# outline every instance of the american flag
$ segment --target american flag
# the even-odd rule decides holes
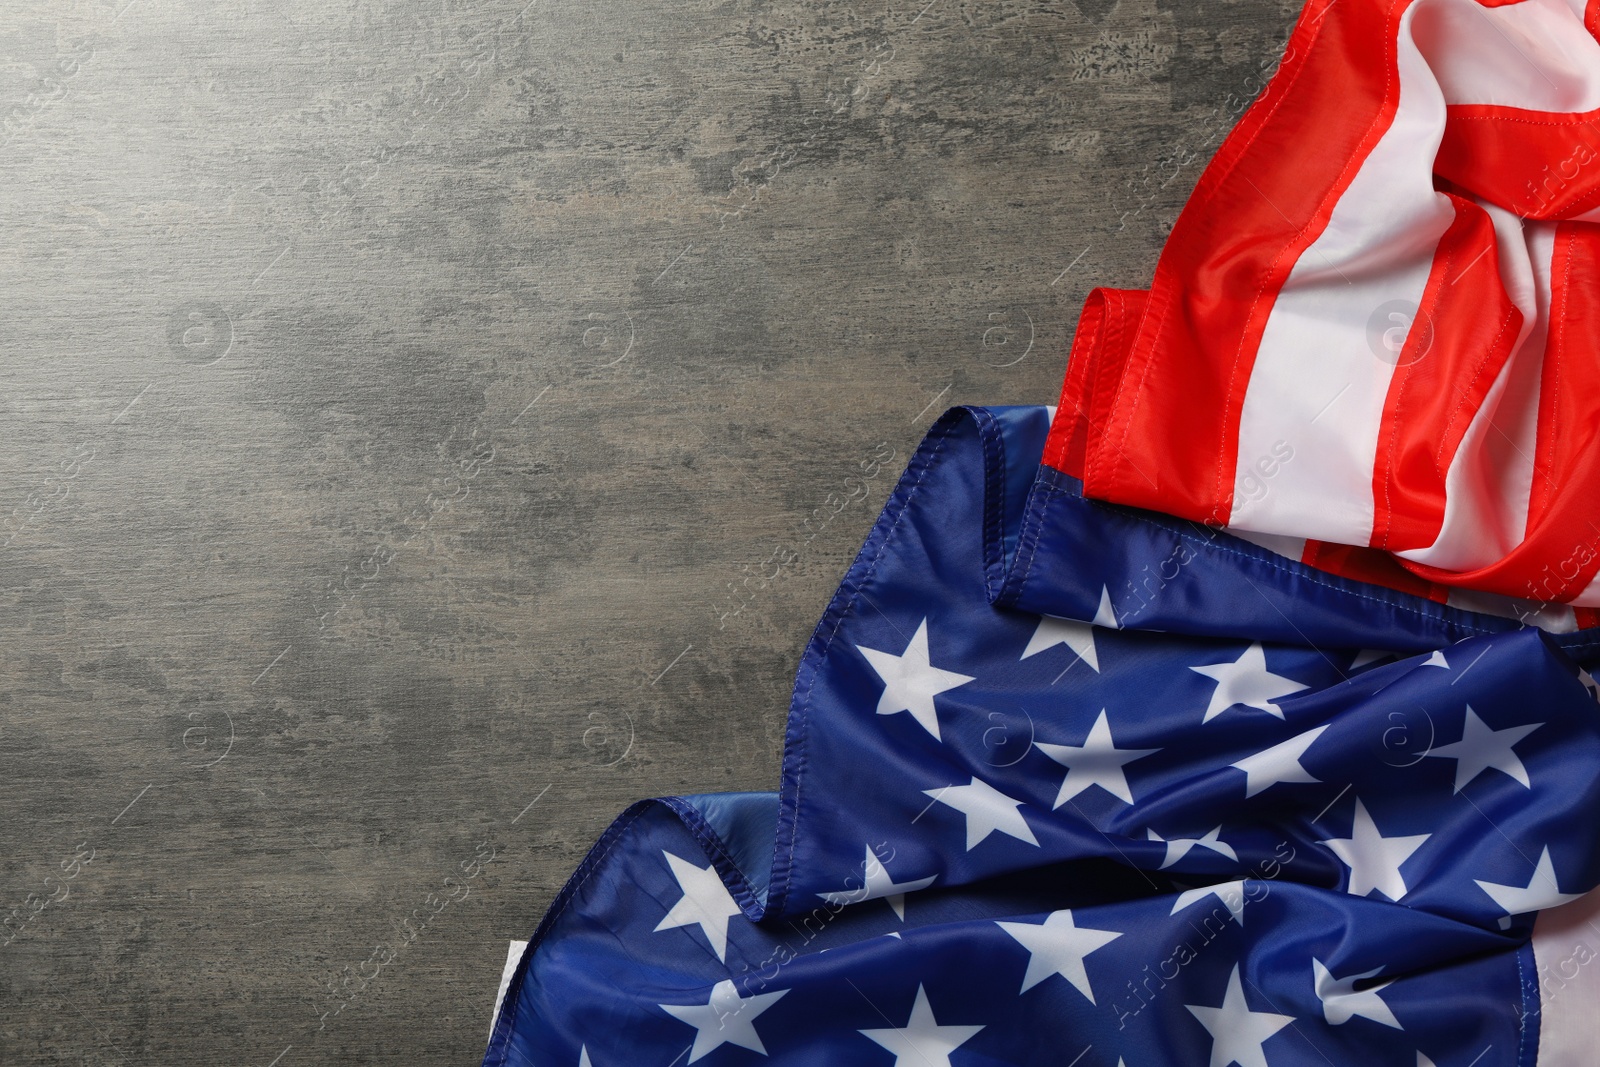
[[[1271,82],[1212,160],[1172,233],[1149,291],[1096,290],[1083,309],[1059,406],[953,409],[933,424],[823,616],[797,666],[778,791],[660,798],[635,804],[605,832],[512,963],[486,1055],[485,1067],[861,1066],[866,1067],[1295,1067],[1585,1067],[1600,1059],[1600,717],[1593,671],[1600,657],[1600,315],[1589,315],[1600,259],[1600,1],[1311,0]]]
[[[1343,546],[1370,546],[1382,559],[1354,561],[1366,578],[1390,571],[1415,592],[1470,590],[1594,609],[1600,595],[1600,317],[1589,313],[1600,275],[1600,10],[1582,0],[1312,0],[1301,15],[1276,74],[1204,171],[1164,247],[1149,291],[1103,291],[1091,297],[1075,341],[1065,405],[1075,416],[1059,426],[1046,462],[1084,479],[1087,495],[1271,536],[1286,554],[1339,569],[1352,559]]]
[[[485,1065],[755,1064],[998,1065],[1518,1065],[1587,1063],[1600,978],[1600,894],[1600,842],[1588,817],[1600,806],[1600,717],[1587,671],[1597,642],[1584,631],[1561,635],[1315,570],[1215,529],[1083,499],[1066,476],[1038,466],[1050,424],[1046,408],[954,409],[922,444],[817,629],[797,673],[780,791],[665,798],[635,805],[608,831],[560,895],[519,961],[497,1021]],[[1077,581],[1149,564],[1168,577],[1143,603],[1109,584]],[[1189,611],[1189,634],[1131,625],[1158,612]],[[1047,602],[1075,618],[1024,611],[1022,603]],[[1329,642],[1345,617],[1356,643]],[[1199,633],[1226,616],[1228,636]]]

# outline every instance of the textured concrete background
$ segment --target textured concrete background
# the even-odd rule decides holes
[[[508,939],[527,936],[592,839],[632,800],[665,793],[775,787],[791,673],[805,639],[922,431],[951,402],[1054,402],[1078,305],[1091,285],[1145,286],[1166,231],[1203,165],[1276,58],[1298,4],[1283,0],[818,1],[0,0],[0,428],[0,1064],[475,1064]]]

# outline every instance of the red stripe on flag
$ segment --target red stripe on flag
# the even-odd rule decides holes
[[[1571,601],[1600,574],[1600,495],[1593,491],[1600,482],[1600,391],[1588,387],[1600,378],[1600,304],[1592,296],[1600,291],[1600,226],[1573,224],[1560,227],[1553,264],[1550,330],[1541,385],[1539,430],[1527,537],[1507,556],[1488,567],[1466,572],[1443,571],[1400,559],[1407,571],[1432,581],[1541,601]]]
[[[1546,559],[1546,564],[1532,579],[1535,592],[1520,594],[1538,599],[1569,599],[1586,586],[1600,568],[1600,508],[1592,500],[1592,484],[1576,480],[1588,454],[1600,443],[1600,395],[1586,386],[1600,377],[1600,312],[1596,309],[1595,294],[1600,293],[1600,232],[1591,224],[1565,224],[1559,227],[1552,261],[1550,327],[1542,369],[1537,440],[1529,505],[1528,532],[1530,539],[1547,527],[1559,528],[1572,522],[1571,514],[1581,516],[1567,546]],[[1560,590],[1560,595],[1543,595],[1546,589]]]
[[[1492,222],[1482,207],[1449,193],[1457,216],[1439,243],[1420,308],[1398,356],[1385,401],[1373,473],[1374,524],[1370,544],[1393,552],[1428,547],[1438,539],[1445,515],[1447,475],[1459,445],[1519,337],[1523,316],[1506,292],[1498,270],[1497,242]]]
[[[1411,0],[1401,0],[1385,11],[1376,4],[1313,0],[1302,12],[1277,73],[1218,151],[1180,215],[1157,263],[1148,309],[1111,404],[1106,432],[1089,439],[1084,472],[1085,494],[1210,522],[1226,522],[1231,513],[1239,422],[1256,350],[1272,306],[1297,259],[1324,229],[1335,204],[1392,121],[1400,97],[1396,53],[1399,20]]]
[[[1570,281],[1571,261],[1577,227],[1573,225],[1558,226],[1551,263],[1551,300],[1549,331],[1541,364],[1538,421],[1525,536],[1535,530],[1553,504],[1559,486],[1555,479],[1558,462],[1559,439],[1552,433],[1563,411],[1563,403],[1557,392],[1562,383],[1562,352],[1565,333],[1561,328],[1571,293]]]
[[[1081,479],[1087,440],[1102,433],[1111,397],[1148,296],[1146,291],[1097,288],[1089,293],[1077,324],[1059,406],[1045,445],[1043,463]]]
[[[1551,220],[1572,217],[1600,205],[1600,110],[1578,113],[1554,113],[1488,105],[1455,105],[1448,108],[1446,129],[1434,165],[1435,174],[1526,218]]]
[[[1398,565],[1391,554],[1372,548],[1308,540],[1303,551],[1301,562],[1339,576],[1375,584],[1441,603],[1447,601],[1448,591],[1442,587],[1414,575]]]

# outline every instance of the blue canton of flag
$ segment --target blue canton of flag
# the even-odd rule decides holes
[[[507,988],[484,1064],[550,1067],[857,1065],[864,1067],[1418,1065],[1521,1067],[1594,1063],[1594,998],[1600,994],[1600,842],[1589,814],[1600,809],[1600,719],[1588,670],[1599,657],[1593,635],[1554,634],[1315,570],[1216,529],[1085,499],[1072,477],[1040,465],[1048,408],[953,409],[920,447],[814,633],[796,673],[779,792],[662,798],[634,805],[603,835],[538,927]]]

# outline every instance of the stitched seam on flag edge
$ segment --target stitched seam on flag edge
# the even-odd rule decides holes
[[[1281,93],[1273,103],[1271,109],[1232,155],[1232,160],[1227,164],[1225,173],[1219,175],[1214,185],[1205,183],[1206,174],[1202,173],[1199,183],[1208,184],[1208,195],[1213,195],[1243,162],[1244,157],[1289,97],[1309,63],[1309,59],[1295,66]],[[1153,351],[1143,354],[1139,383],[1134,388],[1128,413],[1121,419],[1122,429],[1116,450],[1119,456],[1123,454],[1128,434],[1131,430],[1132,422],[1143,395],[1154,358]],[[1159,316],[1148,336],[1158,336],[1165,328],[1171,310],[1176,298],[1169,285],[1162,294],[1162,303]],[[1222,483],[1221,464],[1216,468],[1211,519],[1222,519],[1218,497]],[[1125,374],[1119,377],[1117,393],[1112,402],[1112,412],[1121,410],[1122,398],[1129,377]],[[1320,15],[1309,34],[1305,54],[1309,57],[1312,45],[1321,35]],[[1097,442],[1092,470],[1097,473],[1105,466],[1105,451]],[[1146,334],[1143,321],[1149,317],[1151,309],[1147,303],[1146,310],[1136,331],[1135,348],[1139,347]],[[1233,369],[1230,373],[1228,396],[1231,396],[1232,384],[1237,374],[1237,364],[1242,355],[1244,339],[1241,335]],[[1223,437],[1221,442],[1225,447],[1227,430],[1231,416],[1229,407],[1225,406],[1222,419],[1219,424]],[[1246,317],[1247,323],[1252,316],[1268,283],[1265,278]],[[1359,141],[1364,142],[1376,126],[1385,108],[1380,107],[1379,112]],[[1335,194],[1331,188],[1313,215],[1313,219],[1321,215],[1323,208]],[[1286,245],[1269,265],[1269,272],[1289,252]],[[1290,245],[1297,241],[1309,226],[1309,223],[1290,240]],[[1299,25],[1291,36],[1288,47],[1293,48],[1299,29]],[[1389,81],[1387,75],[1383,100],[1387,106]],[[1221,157],[1230,147],[1226,140],[1217,155]],[[1163,274],[1159,260],[1156,271],[1156,280],[1161,280]],[[1349,168],[1348,164],[1336,180],[1334,188],[1338,188],[1338,182]],[[1302,14],[1301,23],[1305,22],[1310,10],[1309,6]],[[1179,224],[1188,210],[1187,204],[1179,216]],[[1331,7],[1331,3],[1324,6],[1323,15]],[[1270,92],[1272,86],[1270,82],[1265,92]]]
[[[1337,594],[1356,597],[1454,629],[1464,630],[1476,635],[1487,635],[1513,631],[1504,631],[1485,628],[1464,622],[1451,621],[1423,611],[1415,607],[1333,584],[1314,574],[1300,573],[1275,560],[1254,556],[1233,548],[1198,538],[1179,529],[1153,519],[1145,519],[1175,536],[1201,548],[1229,554],[1280,571],[1289,576],[1321,586]],[[1041,510],[1050,503],[1050,497],[1072,495],[1060,486],[1043,486],[1043,492],[1047,498],[1041,505]],[[1030,553],[1026,569],[1017,583],[1019,587],[1028,580],[1034,560],[1034,554]]]
[[[926,458],[925,464],[898,507],[893,521],[885,531],[866,570],[839,607],[831,630],[815,648],[816,656],[806,680],[805,696],[799,705],[797,718],[799,751],[793,779],[794,787],[788,846],[781,890],[777,898],[780,903],[787,904],[792,876],[794,854],[798,844],[797,830],[800,810],[802,786],[807,762],[806,749],[808,745],[811,703],[819,669],[845,620],[857,604],[861,591],[876,571],[923,481],[936,464],[958,420],[953,420],[948,427],[935,426],[940,432],[936,445]],[[769,889],[769,902],[773,896]]]
[[[990,567],[991,557],[998,562],[1002,575],[1008,567],[1004,542],[1006,494],[1004,490],[1006,463],[1004,433],[996,430],[998,421],[992,413],[979,409],[970,409],[978,426],[985,459],[984,482],[984,529],[983,542],[985,595],[993,602],[993,585]],[[990,455],[991,438],[994,455]]]
[[[670,810],[677,814],[684,827],[701,847],[717,869],[725,884],[732,883],[733,895],[747,918],[754,923],[763,917],[764,904],[757,899],[754,887],[747,875],[734,859],[720,835],[714,830],[698,807],[679,796],[655,798]]]
[[[658,804],[678,816],[680,823],[704,848],[708,843],[702,834],[684,817],[676,798],[653,798],[638,802],[622,814],[605,832],[560,891],[546,916],[528,942],[503,998],[485,1058],[498,1053],[497,1067],[504,1067],[509,1049],[511,1018],[525,982],[528,962],[556,924],[567,912],[577,897],[637,821]],[[925,454],[923,467],[899,504],[892,524],[885,530],[871,562],[846,601],[840,605],[833,629],[825,639],[807,682],[807,695],[799,714],[801,728],[797,741],[803,747],[808,735],[810,703],[818,666],[827,646],[831,645],[849,611],[855,607],[861,588],[877,569],[923,481],[936,465],[962,417],[972,417],[987,459],[993,439],[995,419],[985,411],[968,407],[952,409],[935,424],[918,452],[934,443],[932,451]],[[1166,524],[1145,518],[1180,539],[1258,563],[1324,587],[1337,594],[1354,596],[1446,625],[1489,635],[1503,631],[1487,630],[1464,623],[1454,623],[1431,616],[1413,607],[1336,586],[1309,574],[1301,574],[1273,560],[1256,557],[1242,551],[1202,540]],[[788,858],[781,891],[776,880],[776,869],[769,887],[768,899],[787,900],[793,857],[797,842],[792,829],[798,825],[800,788],[805,762],[803,751],[793,778],[795,789]],[[1037,478],[1032,486],[1024,513],[1024,529],[1031,519],[1036,529],[1042,529],[1044,510],[1055,496],[1071,496],[1066,489]],[[1567,651],[1600,645],[1600,636],[1569,642],[1561,642],[1557,647]],[[1024,583],[1031,572],[1039,538],[1034,537],[1027,566],[1018,586]],[[1525,983],[1521,979],[1523,964],[1520,949],[1517,955],[1519,983],[1525,1009],[1528,1005]],[[1526,1032],[1519,1037],[1519,1059],[1525,1067],[1534,1067],[1526,1058]],[[712,859],[726,858],[726,849],[717,845]],[[1033,507],[1034,497],[1044,497],[1038,508]],[[978,417],[980,413],[988,418],[987,424]],[[890,509],[886,506],[880,525]],[[1524,945],[1522,949],[1531,951],[1531,946]]]
[[[523,986],[527,962],[611,853],[621,843],[628,830],[654,806],[660,806],[677,816],[681,825],[709,854],[714,863],[724,860],[738,873],[744,885],[737,887],[748,896],[748,880],[737,867],[716,835],[708,835],[701,829],[706,825],[698,810],[677,796],[641,800],[623,813],[606,831],[558,894],[546,916],[525,948],[513,978],[505,993],[486,1055],[494,1052],[502,1029]],[[504,1067],[506,1047],[501,1046],[499,1067]]]
[[[1042,540],[1043,518],[1044,511],[1056,496],[1063,494],[1063,490],[1051,485],[1045,485],[1043,492],[1043,499],[1039,508],[1039,515],[1036,527],[1036,533],[1029,547],[1028,560],[1017,583],[1018,589],[1025,585],[1030,575],[1037,556],[1038,543]]]
[[[490,1054],[500,1053],[494,1067],[505,1067],[510,1039],[510,1018],[523,987],[528,964],[534,953],[602,863],[617,846],[626,832],[657,801],[653,799],[638,802],[625,811],[603,834],[555,898],[550,909],[529,940],[505,993],[483,1063],[488,1067]]]
[[[1600,115],[1600,109],[1595,109],[1585,112],[1578,112],[1555,119],[1541,119],[1525,118],[1512,111],[1525,111],[1529,114],[1558,115],[1562,113],[1530,111],[1526,109],[1513,109],[1506,106],[1507,114],[1457,114],[1449,117],[1455,121],[1484,121],[1514,123],[1539,126],[1579,126],[1593,124]],[[1450,107],[1490,107],[1506,105],[1450,105]]]
[[[1553,458],[1559,439],[1561,412],[1555,398],[1559,398],[1559,383],[1565,355],[1566,330],[1564,325],[1570,288],[1570,276],[1576,241],[1576,232],[1571,224],[1558,223],[1553,254],[1563,261],[1560,299],[1552,278],[1546,348],[1552,375],[1549,404],[1547,412],[1542,388],[1532,476],[1541,479],[1548,488],[1543,489],[1538,519],[1542,521],[1551,509],[1557,486],[1552,474],[1556,465]],[[1529,511],[1524,530],[1524,540],[1535,521],[1530,490]],[[1560,316],[1555,315],[1558,302],[1561,308]]]
[[[922,468],[908,488],[909,466],[867,540],[879,539],[870,562],[846,594],[843,584],[820,621],[803,657],[802,668],[806,673],[804,698],[797,691],[791,705],[790,736],[795,759],[791,769],[786,751],[784,781],[780,785],[780,804],[789,804],[787,832],[783,830],[780,810],[780,830],[788,839],[780,880],[775,841],[774,864],[767,897],[770,912],[780,913],[788,902],[798,841],[797,832],[807,760],[811,703],[818,674],[845,619],[854,611],[863,588],[875,574],[925,478],[934,468],[959,423],[972,413],[970,408],[952,408],[936,421],[910,462],[922,461]],[[845,583],[851,583],[850,575],[863,560],[867,546],[846,574]],[[832,628],[825,637],[817,638],[832,614]],[[793,781],[792,802],[781,787]],[[984,427],[974,418],[981,443],[985,437]],[[894,519],[885,526],[891,506],[894,510]]]
[[[1522,946],[1519,946],[1512,954],[1517,966],[1518,990],[1523,1009],[1519,1022],[1525,1024],[1518,1027],[1518,1041],[1517,1064],[1522,1067],[1529,1064],[1526,1041],[1527,1035],[1525,1021],[1528,1017],[1528,1003],[1527,980],[1524,970]],[[1531,940],[1523,944],[1531,944]]]
[[[1543,1043],[1542,1026],[1543,1022],[1542,997],[1537,966],[1537,955],[1534,949],[1531,935],[1519,945],[1515,953],[1518,965],[1523,1005],[1523,1020],[1528,1019],[1530,1011],[1539,1024],[1530,1033],[1526,1026],[1519,1027],[1519,1047],[1521,1059],[1520,1067],[1537,1067]]]
[[[1593,126],[1600,117],[1600,108],[1550,120],[1538,120],[1522,117],[1508,112],[1527,110],[1505,108],[1506,114],[1459,113],[1457,109],[1485,107],[1500,107],[1500,105],[1449,105],[1447,109],[1449,122],[1479,121],[1553,127],[1572,127]],[[1588,212],[1591,201],[1600,200],[1600,187],[1572,201],[1565,209],[1564,218],[1547,221],[1566,221],[1575,215]],[[1556,113],[1526,111],[1530,114],[1555,115]]]
[[[1044,525],[1044,510],[1048,505],[1048,499],[1035,503],[1042,496],[1047,498],[1051,490],[1041,471],[1032,484],[1024,506],[1022,522],[1019,527],[1017,554],[1011,566],[1007,568],[1001,588],[992,598],[992,602],[1006,606],[1013,606],[1020,595],[1026,576],[1025,572],[1019,575],[1022,553],[1026,550],[1030,556],[1027,570],[1031,570],[1033,556],[1036,552]]]
[[[1398,64],[1397,36],[1406,12],[1402,10],[1398,16],[1391,16],[1396,34],[1385,34],[1385,83],[1380,105],[1372,121],[1357,143],[1364,145],[1387,113],[1385,130],[1366,149],[1359,162],[1354,158],[1348,159],[1307,221],[1279,251],[1267,267],[1244,321],[1249,326],[1275,272],[1284,258],[1319,223],[1317,236],[1325,233],[1338,204],[1393,125],[1399,113],[1399,91],[1395,92],[1392,112],[1390,106],[1390,93],[1396,79]],[[1216,467],[1212,498],[1214,502],[1211,518],[1225,522],[1232,512],[1232,492],[1229,493],[1229,516],[1221,515],[1221,501],[1223,489],[1223,465],[1226,461],[1228,428],[1233,424],[1233,405],[1234,387],[1244,355],[1246,335],[1241,333],[1229,377],[1227,391],[1224,395],[1223,419],[1218,423],[1221,436],[1219,452],[1225,457]],[[1271,302],[1274,308],[1295,267],[1317,238],[1313,235],[1296,253]],[[1253,377],[1255,358],[1259,357],[1260,344],[1271,316],[1270,306],[1257,339],[1250,372]],[[1237,443],[1234,456],[1234,473],[1237,473]],[[1241,421],[1244,399],[1241,395],[1239,416]],[[1244,392],[1248,393],[1249,378]]]
[[[1566,342],[1568,333],[1566,319],[1571,290],[1571,266],[1576,253],[1577,231],[1570,225],[1558,227],[1558,233],[1564,230],[1565,242],[1561,300],[1562,316],[1560,322],[1552,321],[1548,327],[1552,334],[1549,340],[1553,342],[1552,376],[1552,398],[1560,398],[1560,380],[1566,357]],[[1543,471],[1535,470],[1534,475],[1541,475],[1547,484],[1555,486],[1553,476],[1560,435],[1562,411],[1559,403],[1553,400],[1548,409],[1550,430],[1546,439],[1548,446],[1543,456],[1539,456],[1536,439],[1536,457],[1545,460]],[[1540,519],[1548,516],[1554,505],[1555,489],[1546,489]],[[1552,314],[1556,303],[1553,285],[1550,303]]]
[[[1553,385],[1552,392],[1555,397],[1561,397],[1560,381],[1566,358],[1568,331],[1565,320],[1571,294],[1571,268],[1577,252],[1577,232],[1570,224],[1567,228],[1567,245],[1563,273],[1563,294],[1562,298],[1563,320],[1557,327]],[[1556,451],[1555,442],[1560,440],[1562,410],[1559,404],[1552,404],[1550,410],[1552,421],[1550,440],[1552,444],[1551,453]],[[1550,480],[1554,465],[1551,461],[1544,472],[1546,480]],[[1547,516],[1552,506],[1547,493],[1547,501],[1544,511]]]

